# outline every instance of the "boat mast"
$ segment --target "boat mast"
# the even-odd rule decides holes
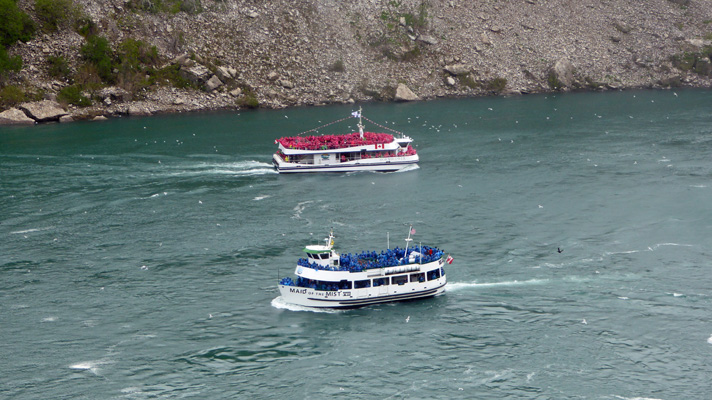
[[[405,250],[404,261],[408,255],[407,250],[408,252],[409,242],[413,240],[411,237],[412,227],[412,225],[411,224],[408,233],[408,237],[405,239],[406,243],[406,248]]]
[[[364,127],[362,123],[362,109],[360,106],[359,108],[358,114],[359,120],[358,126],[359,130],[360,138],[363,139],[364,135],[364,130],[363,132]]]

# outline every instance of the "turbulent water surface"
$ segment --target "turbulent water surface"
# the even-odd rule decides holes
[[[270,167],[275,140],[349,115],[354,106],[169,116],[0,129],[0,397],[24,399],[213,399],[262,398],[428,399],[475,398],[520,399],[708,399],[712,369],[711,273],[712,269],[712,91],[678,90],[535,96],[366,105],[363,113],[373,120],[414,137],[421,159],[420,168],[404,172],[282,176]],[[279,277],[290,276],[305,244],[314,244],[334,229],[337,249],[346,252],[376,250],[401,244],[411,223],[416,230],[415,241],[440,247],[456,259],[446,270],[450,282],[445,295],[422,301],[381,305],[340,312],[312,312],[283,303],[275,286]],[[322,129],[321,133],[340,133],[355,128],[355,119]]]

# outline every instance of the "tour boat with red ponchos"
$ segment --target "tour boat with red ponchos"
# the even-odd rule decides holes
[[[333,172],[374,171],[388,172],[397,171],[409,166],[417,165],[419,157],[416,151],[411,145],[412,139],[404,134],[376,123],[362,116],[360,109],[350,116],[310,130],[296,136],[284,137],[274,140],[279,148],[272,158],[275,169],[280,173]],[[302,135],[354,117],[359,119],[358,127],[360,132],[335,135],[323,135],[301,136]],[[386,133],[364,132],[363,119],[386,130],[391,131],[399,136]]]
[[[369,251],[353,254],[339,254],[333,249],[334,243],[333,231],[325,241],[325,245],[309,245],[305,247],[306,258],[299,258],[295,272],[296,280],[289,277],[282,278],[279,284],[279,290],[283,301],[291,304],[315,308],[353,308],[382,303],[425,298],[443,294],[447,281],[443,265],[452,263],[453,259],[450,255],[444,256],[444,252],[436,247],[411,244],[414,231],[411,226],[404,248],[387,249],[380,252]]]

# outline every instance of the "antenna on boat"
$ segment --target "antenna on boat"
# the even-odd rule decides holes
[[[358,114],[359,121],[358,125],[360,137],[362,140],[364,136],[364,130],[363,132],[364,127],[362,123],[362,109],[363,108],[359,107]]]
[[[410,230],[409,228],[408,236],[405,240],[406,242],[406,246],[405,253],[404,257],[407,257],[408,253],[407,253],[409,245],[409,243],[413,240],[410,235],[415,233],[415,231],[412,227],[412,225],[410,225]]]

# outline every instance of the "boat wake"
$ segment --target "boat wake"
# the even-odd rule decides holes
[[[272,300],[271,305],[275,308],[279,309],[283,309],[291,311],[303,311],[319,313],[337,313],[344,312],[344,310],[333,309],[321,308],[313,308],[291,304],[284,301],[284,300],[280,295]]]
[[[202,163],[186,166],[176,166],[177,170],[168,174],[172,176],[193,176],[216,175],[248,176],[274,174],[277,174],[271,163],[260,162],[258,161],[251,160],[228,163]]]
[[[469,282],[471,283],[464,282],[448,283],[446,287],[446,292],[453,292],[462,290],[467,289],[477,288],[500,287],[520,286],[545,284],[550,281],[547,279],[530,279],[532,280],[520,281],[516,280],[512,281],[496,282],[485,283]]]
[[[419,165],[415,164],[412,164],[408,165],[403,168],[396,171],[390,172],[393,173],[398,173],[411,171],[416,170],[420,168]]]

